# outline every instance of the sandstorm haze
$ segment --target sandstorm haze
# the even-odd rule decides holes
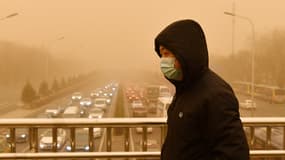
[[[40,55],[35,59],[40,67],[33,73],[37,73],[38,78],[33,78],[33,76],[21,75],[23,79],[34,79],[38,81],[45,78],[45,59],[46,55],[50,56],[51,64],[58,64],[64,73],[71,75],[94,70],[105,70],[110,69],[123,71],[124,75],[117,76],[126,76],[132,70],[131,74],[137,71],[144,70],[149,70],[153,72],[159,72],[159,60],[155,54],[153,44],[155,36],[167,25],[176,20],[189,18],[197,20],[202,26],[206,34],[209,51],[211,58],[210,62],[212,66],[225,74],[228,72],[218,66],[220,61],[216,57],[223,57],[232,56],[232,17],[224,14],[224,11],[232,11],[233,1],[229,0],[221,0],[217,1],[203,0],[199,1],[189,0],[174,1],[166,0],[145,1],[123,0],[59,0],[55,1],[43,0],[0,0],[0,18],[4,17],[12,13],[19,13],[19,15],[8,19],[0,20],[0,45],[4,46],[8,44],[14,46],[27,47]],[[240,0],[235,2],[235,13],[248,17],[252,20],[255,26],[255,36],[258,44],[266,43],[262,38],[267,36],[271,37],[272,32],[277,31],[282,35],[285,27],[285,21],[279,20],[285,13],[284,7],[285,3],[283,0],[266,1],[254,0]],[[251,51],[251,42],[252,34],[250,24],[246,21],[236,18],[235,23],[234,51],[236,54],[241,51],[248,52],[247,57]],[[54,71],[50,68],[50,77],[57,76]],[[18,51],[12,56],[16,56],[22,52]],[[3,46],[0,55],[4,54]]]

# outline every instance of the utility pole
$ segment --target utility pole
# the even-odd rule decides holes
[[[232,57],[234,55],[235,51],[235,16],[232,16]],[[235,3],[233,0],[232,9],[232,13],[235,14]]]

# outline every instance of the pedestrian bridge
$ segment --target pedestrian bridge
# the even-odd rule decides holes
[[[159,159],[160,155],[160,150],[152,151],[148,150],[148,141],[149,135],[147,129],[149,127],[157,128],[158,133],[156,137],[160,139],[160,146],[163,142],[166,132],[166,118],[112,118],[90,119],[84,119],[80,118],[76,119],[66,119],[56,118],[52,119],[24,118],[18,118],[16,119],[0,119],[0,128],[9,128],[11,142],[10,145],[10,153],[0,153],[0,159],[64,159],[87,158],[106,158],[110,159],[121,158],[136,158],[145,159],[150,158],[155,159]],[[275,157],[285,158],[285,140],[284,136],[285,130],[285,118],[281,117],[268,118],[260,117],[244,117],[242,120],[250,146],[250,154],[252,158],[259,157]],[[88,128],[88,139],[90,152],[75,152],[75,146],[76,128]],[[69,138],[71,141],[71,152],[58,152],[57,149],[57,128],[64,128],[70,130]],[[49,127],[52,131],[52,146],[50,152],[39,152],[39,129],[43,129]],[[17,145],[16,140],[16,132],[17,128],[29,128],[29,141],[28,146],[29,150],[24,152],[16,152]],[[104,128],[105,145],[103,150],[99,152],[94,152],[93,150],[95,146],[93,139],[93,128]],[[142,129],[140,151],[133,150],[131,146],[131,128],[141,127]],[[114,149],[113,138],[114,140],[114,130],[118,129],[120,128],[122,137],[121,150]]]

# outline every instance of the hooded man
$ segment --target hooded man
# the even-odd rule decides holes
[[[230,85],[210,69],[208,63],[208,51],[205,36],[201,27],[198,23],[192,20],[180,20],[169,25],[159,33],[155,40],[155,50],[160,58],[160,62],[161,70],[166,78],[175,86],[176,92],[172,102],[167,112],[168,116],[167,122],[168,128],[167,135],[161,151],[161,160],[249,160],[249,149],[247,141],[240,118],[238,101]]]

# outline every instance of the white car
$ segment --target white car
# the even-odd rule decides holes
[[[94,107],[100,108],[101,109],[106,110],[107,105],[106,98],[96,98],[94,101]]]
[[[50,150],[48,151],[52,150],[52,141],[53,139],[52,134],[52,130],[48,130],[44,132],[41,136],[39,143],[39,149],[42,150]],[[66,132],[65,130],[60,128],[60,129],[57,130],[57,150],[61,149],[64,145],[66,143],[67,137]]]
[[[248,99],[246,100],[244,101],[246,102],[241,102],[240,105],[241,108],[250,109],[256,109],[256,104],[253,100],[249,99]]]
[[[47,109],[46,108],[45,113],[51,117],[58,117],[60,113],[58,109]]]
[[[101,128],[93,128],[93,137],[96,138],[100,138],[102,135],[103,129]]]
[[[96,118],[102,118],[103,116],[103,114],[97,113],[89,113],[88,117],[89,119]]]
[[[84,98],[80,101],[80,105],[84,107],[90,107],[92,105],[92,101],[91,98]]]
[[[88,119],[89,118],[102,118],[104,114],[105,113],[103,109],[99,108],[92,108],[88,111],[89,113]]]
[[[73,93],[71,98],[72,98],[73,101],[80,101],[82,99],[82,95],[81,92],[76,92],[74,93]]]

